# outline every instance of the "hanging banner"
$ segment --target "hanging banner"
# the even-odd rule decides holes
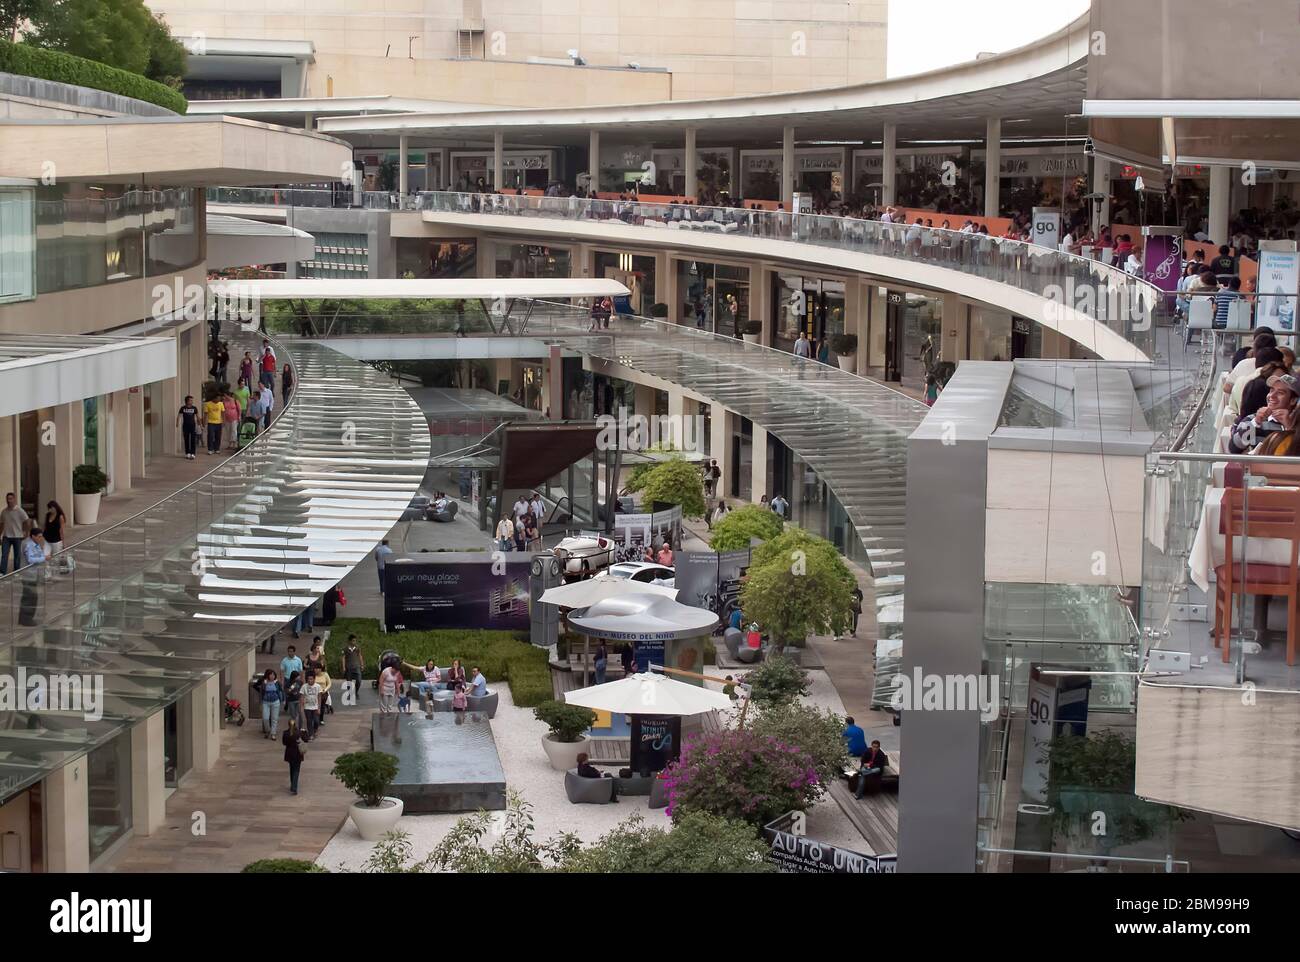
[[[1032,243],[1055,250],[1059,249],[1061,234],[1061,212],[1054,209],[1033,207],[1032,234]]]
[[[712,611],[725,624],[729,621],[732,610],[739,606],[741,579],[750,565],[751,548],[720,553],[708,552],[683,552],[676,555],[674,585],[678,590],[677,599],[679,603]]]
[[[1143,254],[1143,269],[1145,280],[1165,292],[1172,294],[1177,292],[1183,252],[1183,241],[1181,235],[1173,234],[1151,234],[1146,236]]]
[[[663,716],[632,714],[631,719],[630,746],[630,767],[633,772],[646,774],[663,770],[680,756],[681,730],[681,718],[677,716]]]
[[[1261,250],[1259,254],[1257,290],[1260,295],[1273,295],[1259,297],[1256,310],[1256,326],[1267,326],[1276,331],[1294,331],[1297,305],[1297,293],[1300,286],[1300,252]]]

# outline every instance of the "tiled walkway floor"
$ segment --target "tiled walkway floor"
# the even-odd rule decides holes
[[[192,774],[167,802],[165,824],[150,837],[133,836],[101,870],[113,872],[237,872],[252,861],[264,858],[315,859],[342,824],[353,797],[329,772],[337,755],[369,747],[369,723],[374,707],[374,693],[363,689],[361,707],[338,706],[317,739],[310,743],[301,773],[298,797],[288,793],[288,766],[283,760],[283,745],[260,736],[260,720],[250,718],[243,728],[229,727],[223,732],[220,758],[212,772]],[[193,836],[191,828],[196,812],[206,815],[206,836]],[[273,658],[259,655],[259,667],[270,666]]]

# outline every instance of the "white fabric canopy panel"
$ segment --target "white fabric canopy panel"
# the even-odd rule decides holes
[[[539,598],[541,602],[569,608],[586,608],[612,597],[642,595],[675,598],[678,589],[608,576],[599,576],[592,578],[547,589]]]
[[[649,594],[622,593],[618,596],[610,597],[569,615],[568,622],[575,631],[593,637],[624,641],[664,641],[696,637],[710,632],[719,621],[713,612],[679,603],[671,598]]]
[[[641,673],[603,684],[563,693],[566,703],[595,710],[607,711],[616,714],[633,714],[675,716],[691,716],[731,707],[730,697],[719,692],[678,681],[661,674]]]

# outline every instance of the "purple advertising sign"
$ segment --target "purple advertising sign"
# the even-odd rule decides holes
[[[1183,241],[1180,235],[1165,234],[1146,236],[1143,259],[1144,279],[1163,291],[1177,293],[1182,265]]]

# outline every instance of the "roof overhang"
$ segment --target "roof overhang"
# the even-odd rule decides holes
[[[0,378],[6,389],[0,393],[0,418],[133,388],[176,376],[176,340],[172,337],[121,337],[78,335],[2,334],[0,338]]]
[[[207,265],[210,270],[216,270],[265,264],[292,263],[311,260],[315,254],[315,238],[307,232],[286,225],[218,214],[208,213],[206,218],[207,236]],[[164,240],[169,236],[165,232],[158,240]]]
[[[254,297],[261,300],[366,298],[371,299],[399,299],[424,298],[493,300],[497,298],[549,300],[601,296],[625,296],[630,292],[625,285],[613,280],[589,278],[565,279],[503,279],[457,278],[435,279],[364,279],[257,279],[209,282],[209,290],[216,296]]]
[[[19,120],[6,122],[7,137],[0,138],[0,177],[48,178],[47,160],[55,159],[58,180],[137,184],[149,186],[197,186],[213,184],[314,183],[337,180],[352,166],[352,148],[348,143],[323,135],[240,118],[179,116],[150,118],[101,118],[82,120]]]

